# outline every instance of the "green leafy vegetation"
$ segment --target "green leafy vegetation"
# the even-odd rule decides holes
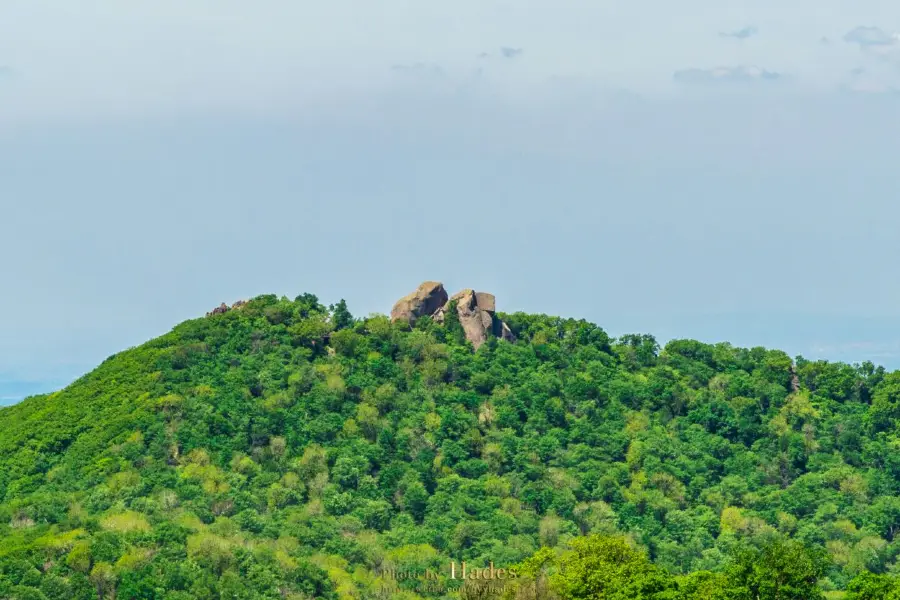
[[[384,597],[385,572],[446,572],[450,563],[508,568],[518,573],[499,594],[512,598],[702,600],[900,599],[900,582],[894,578],[900,546],[900,375],[874,366],[793,360],[781,351],[677,340],[661,348],[649,334],[612,338],[588,321],[516,313],[500,315],[518,337],[516,344],[491,339],[474,353],[450,310],[444,326],[421,317],[413,329],[379,315],[354,319],[344,301],[326,308],[310,293],[292,300],[264,295],[237,309],[183,323],[161,338],[115,355],[65,390],[0,409],[0,599],[360,599]],[[399,580],[390,598],[475,596],[474,591],[416,591],[416,579]]]

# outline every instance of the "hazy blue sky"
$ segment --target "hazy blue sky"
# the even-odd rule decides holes
[[[900,205],[900,4],[872,0],[575,2],[570,0],[418,2],[167,0],[149,2],[3,0],[0,17],[0,400],[62,386],[116,351],[142,342],[219,304],[263,293],[315,293],[328,303],[344,296],[355,313],[384,312],[422,279],[441,278],[449,288],[476,287],[497,293],[499,308],[585,317],[616,334],[634,331],[783,348],[793,354],[900,366]]]

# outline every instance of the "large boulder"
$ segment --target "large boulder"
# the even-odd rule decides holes
[[[476,350],[493,334],[507,341],[514,342],[515,338],[508,326],[495,316],[496,302],[494,295],[484,292],[477,292],[471,289],[465,289],[451,296],[445,305],[435,313],[434,317],[436,322],[443,323],[447,312],[453,302],[456,302],[456,311],[467,340],[471,342]]]
[[[500,338],[508,342],[515,342],[516,338],[512,331],[509,327],[505,322],[501,321],[500,324],[501,327]]]
[[[475,292],[475,301],[479,309],[493,313],[496,311],[496,300],[494,295],[486,292]]]
[[[432,315],[448,302],[448,295],[441,282],[428,281],[423,283],[413,292],[396,302],[391,312],[391,321],[405,320],[412,326],[419,317]]]
[[[493,311],[482,310],[478,305],[478,297],[474,290],[468,289],[456,294],[451,298],[451,302],[455,299],[457,312],[466,337],[473,345],[476,350],[487,340],[488,333],[493,330]]]

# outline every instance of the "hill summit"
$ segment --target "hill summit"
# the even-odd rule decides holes
[[[353,316],[344,300],[327,306],[309,292],[291,299],[267,294],[180,324],[167,334],[112,356],[69,387],[0,410],[0,598],[23,600],[150,599],[154,600],[442,598],[475,597],[460,587],[460,577],[491,580],[490,597],[631,600],[748,600],[885,599],[900,591],[893,576],[900,554],[900,375],[868,363],[851,365],[793,358],[778,350],[675,340],[661,347],[649,333],[611,337],[598,325],[579,319],[498,311],[493,295],[468,289],[450,296],[439,282],[427,282],[395,305],[390,315]]]

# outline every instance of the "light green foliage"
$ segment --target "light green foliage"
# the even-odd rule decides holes
[[[644,553],[630,546],[624,537],[612,537],[592,536],[573,540],[571,548],[563,553],[558,561],[558,570],[551,578],[551,585],[565,600],[658,600],[676,598],[677,587],[672,577],[651,563]]]
[[[900,600],[900,583],[893,578],[885,575],[878,575],[871,573],[865,573],[854,579],[849,585],[845,600]]]
[[[122,533],[143,533],[151,530],[150,524],[143,515],[134,511],[126,511],[121,513],[110,514],[101,520],[101,524],[103,528]]]

